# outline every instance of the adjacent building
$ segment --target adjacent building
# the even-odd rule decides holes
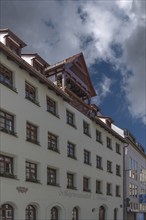
[[[70,219],[74,220],[85,219],[95,220],[116,219],[122,220],[123,216],[123,149],[125,145],[125,139],[112,128],[112,120],[108,117],[100,117],[100,110],[96,105],[91,104],[91,100],[96,94],[92,84],[88,70],[82,53],[73,56],[53,65],[49,64],[37,54],[23,54],[21,49],[27,45],[8,29],[1,29],[0,32],[0,194],[0,218],[3,220],[15,220],[19,219],[30,220],[61,220]]]
[[[123,130],[119,128],[112,124],[112,128],[120,134],[120,135],[124,137],[127,143],[124,148],[124,164],[123,168],[124,192],[124,218],[122,219],[129,220],[145,220],[146,218],[146,155],[144,151],[144,147],[139,143],[138,143],[136,139],[130,131],[126,129]]]

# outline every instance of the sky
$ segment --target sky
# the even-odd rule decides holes
[[[24,41],[28,45],[23,52],[37,53],[50,64],[53,64],[80,52],[83,52],[97,96],[92,99],[92,102],[99,106],[103,115],[110,116],[116,125],[123,129],[127,128],[146,149],[146,0],[54,0],[0,0],[0,28],[8,28]]]

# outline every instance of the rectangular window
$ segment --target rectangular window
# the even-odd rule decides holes
[[[112,173],[112,162],[108,161],[107,162],[107,172]]]
[[[66,111],[66,123],[72,126],[76,126],[74,124],[74,114],[71,112],[67,110]]]
[[[57,172],[56,169],[53,169],[48,167],[47,170],[47,183],[50,185],[57,185],[57,181],[56,176]]]
[[[96,130],[96,141],[100,142],[101,144],[102,142],[102,133],[98,130]]]
[[[0,65],[0,83],[1,83],[11,88],[13,87],[13,83],[12,72],[11,71],[1,64]]]
[[[67,188],[74,189],[75,189],[74,184],[74,175],[75,174],[67,173]]]
[[[85,177],[83,177],[83,191],[90,192],[89,183],[89,178]]]
[[[96,167],[100,169],[102,169],[102,157],[101,157],[97,155],[96,158]]]
[[[116,185],[116,197],[120,197],[120,186],[118,185]]]
[[[90,132],[89,125],[87,122],[83,121],[83,133],[89,136],[90,136]]]
[[[117,142],[116,144],[116,153],[121,154],[121,151],[120,146]]]
[[[102,185],[102,182],[98,180],[96,180],[96,193],[97,193],[101,194],[102,192],[102,187],[101,189]]]
[[[39,144],[38,139],[38,133],[37,135],[38,131],[38,127],[28,122],[26,124],[26,137],[27,141],[33,142],[34,143]]]
[[[107,195],[112,195],[112,185],[109,183],[107,183]]]
[[[19,56],[20,56],[20,46],[19,46],[15,43],[8,37],[6,37],[6,46],[10,48],[12,51],[13,52]]]
[[[49,132],[48,133],[48,149],[58,152],[58,137],[55,135]]]
[[[84,150],[84,163],[90,165],[91,165],[90,160],[90,152],[86,150]]]
[[[112,149],[112,142],[110,138],[108,136],[107,138],[107,148]]]
[[[26,161],[26,181],[38,182],[37,177],[37,164]]]
[[[7,132],[8,133],[13,134],[14,132],[14,116],[4,111],[0,110],[0,130],[3,131]]]
[[[37,102],[36,99],[36,88],[28,83],[26,81],[25,83],[25,98],[26,98],[31,101],[35,103]]]
[[[2,155],[0,155],[0,176],[8,176],[13,177],[13,158]]]
[[[121,169],[120,165],[116,165],[116,174],[117,176],[121,176]]]
[[[68,157],[75,158],[75,144],[74,144],[70,142],[68,142],[67,147],[67,151]]]
[[[47,111],[55,115],[56,115],[56,102],[50,98],[48,96],[47,99]]]

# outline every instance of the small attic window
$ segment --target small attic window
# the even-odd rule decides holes
[[[111,121],[107,119],[106,120],[106,124],[110,127],[111,127]]]
[[[36,70],[42,74],[44,73],[44,66],[39,63],[34,59],[33,60],[33,66]]]
[[[21,49],[19,45],[18,45],[8,37],[6,39],[6,46],[10,48],[12,51],[13,52],[16,54],[20,56]]]

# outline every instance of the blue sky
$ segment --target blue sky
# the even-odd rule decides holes
[[[98,0],[91,1],[81,0],[49,0],[38,1],[9,0],[0,2],[1,6],[1,28],[9,28],[24,41],[28,45],[24,52],[36,52],[51,64],[60,61],[77,53],[83,52],[94,85],[98,95],[92,100],[100,107],[103,114],[112,117],[116,125],[122,128],[128,128],[131,132],[141,144],[146,146],[146,39],[146,2],[142,0],[112,0],[108,1]]]

